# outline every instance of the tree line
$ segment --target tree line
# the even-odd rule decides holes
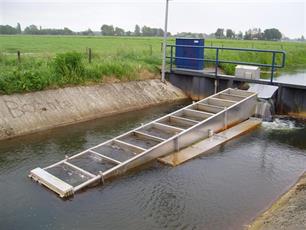
[[[160,28],[154,28],[147,26],[143,26],[135,25],[134,30],[132,31],[126,31],[122,28],[111,25],[105,24],[101,26],[100,31],[93,31],[90,29],[83,31],[75,32],[66,27],[62,29],[45,28],[39,27],[35,25],[29,25],[22,31],[20,23],[17,23],[16,27],[8,25],[0,25],[0,34],[12,35],[15,34],[43,35],[83,35],[90,36],[94,35],[111,36],[135,36],[158,37],[162,37],[164,34],[164,30]],[[260,28],[256,28],[250,29],[244,32],[240,31],[236,33],[231,29],[218,28],[215,33],[209,34],[200,33],[182,32],[172,35],[175,37],[184,37],[207,38],[227,39],[254,40],[277,40],[286,39],[278,29],[274,28],[262,30]],[[298,41],[305,41],[305,38],[302,36]],[[171,36],[171,33],[168,33],[168,36]]]
[[[153,28],[146,26],[140,27],[139,25],[135,25],[134,31],[126,31],[122,28],[118,27],[114,27],[113,25],[109,25],[105,24],[101,26],[101,34],[104,36],[140,36],[159,37],[164,36],[164,30],[160,28]],[[172,36],[170,35],[172,34],[168,33],[169,36]]]
[[[138,25],[136,25],[134,31],[126,31],[119,27],[115,27],[112,25],[107,25],[105,24],[101,26],[100,32],[94,32],[90,29],[83,31],[79,32],[75,32],[66,27],[63,29],[59,29],[45,28],[39,27],[35,25],[30,25],[26,27],[22,32],[20,24],[19,22],[16,27],[8,25],[0,25],[0,34],[4,34],[8,35],[19,34],[42,35],[96,35],[100,34],[104,36],[153,36],[160,37],[164,35],[164,30],[160,28],[153,28],[146,26],[141,27]],[[172,34],[168,33],[169,37]]]
[[[223,28],[218,28],[214,35],[215,35],[216,38],[221,39],[227,38],[228,39],[235,39],[254,40],[281,40],[283,36],[281,32],[277,29],[276,28],[266,29],[263,31],[259,28],[255,28],[247,30],[244,34],[240,31],[236,34],[232,29],[228,29],[224,30]]]

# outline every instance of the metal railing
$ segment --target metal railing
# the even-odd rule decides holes
[[[276,69],[279,68],[284,68],[286,59],[286,55],[285,51],[275,50],[267,50],[257,49],[243,48],[223,47],[207,46],[203,46],[181,45],[172,45],[168,44],[167,47],[168,49],[170,46],[170,56],[166,56],[167,59],[170,59],[170,70],[172,73],[174,61],[178,59],[185,60],[203,61],[205,62],[214,63],[215,65],[215,77],[218,78],[218,68],[219,64],[235,64],[255,66],[268,68],[272,68],[271,69],[270,83],[273,83],[274,74]],[[266,53],[272,53],[271,64],[258,63],[254,62],[233,61],[231,60],[220,60],[219,54],[220,56],[220,50],[234,51],[243,52]],[[215,50],[215,59],[200,58],[196,58],[180,57],[174,56],[174,48],[178,48],[176,47],[203,49],[203,53],[205,49],[210,50]],[[276,63],[276,56],[277,54],[281,55],[281,63],[279,64]]]

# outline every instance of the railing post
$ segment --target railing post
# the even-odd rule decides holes
[[[218,73],[219,57],[219,48],[216,48],[216,55],[215,70],[215,86],[214,93],[217,93],[218,91]]]
[[[172,72],[173,64],[173,47],[171,44],[171,51],[170,64],[170,72]]]
[[[274,83],[273,82],[274,73],[275,67],[275,55],[276,57],[275,52],[273,52],[272,59],[272,66],[271,73],[270,84]]]
[[[281,67],[282,69],[285,65],[286,57],[286,53],[282,52],[282,63]]]
[[[215,77],[217,78],[218,71],[219,57],[219,48],[216,48],[216,55],[215,70]]]

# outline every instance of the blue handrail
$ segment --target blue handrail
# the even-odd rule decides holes
[[[268,50],[244,48],[224,47],[208,46],[204,46],[182,45],[172,45],[168,44],[166,48],[170,47],[170,56],[166,56],[166,58],[170,59],[170,70],[172,73],[173,67],[173,60],[179,59],[184,60],[188,60],[203,61],[213,63],[215,63],[215,77],[218,78],[218,66],[223,63],[226,64],[236,64],[247,65],[271,68],[270,84],[271,83],[273,83],[274,73],[277,68],[283,68],[285,65],[286,57],[286,53],[285,51],[275,50]],[[251,62],[236,61],[222,60],[219,59],[219,50],[239,51],[244,52],[267,53],[271,53],[272,57],[271,64],[267,64]],[[174,57],[173,54],[173,47],[196,48],[211,49],[216,50],[216,54],[215,59],[198,58],[178,57]],[[276,55],[278,54],[282,55],[281,62],[281,64],[277,64],[276,61]]]

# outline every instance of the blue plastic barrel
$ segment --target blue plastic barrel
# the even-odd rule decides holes
[[[177,37],[176,42],[175,63],[177,68],[189,69],[198,70],[203,70],[204,68],[204,60],[196,60],[182,59],[185,58],[193,58],[204,59],[204,47],[203,49],[204,43],[205,45],[204,39],[182,38],[178,38]],[[193,47],[183,47],[185,46],[195,46]]]

